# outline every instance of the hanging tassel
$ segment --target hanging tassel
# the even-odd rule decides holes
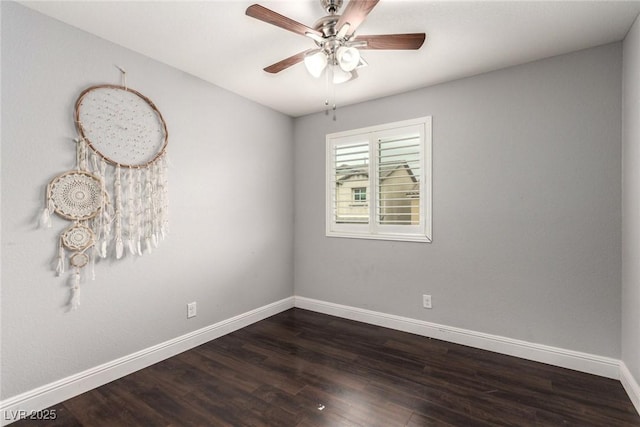
[[[153,232],[154,212],[152,174],[152,167],[148,167],[146,170],[144,188],[144,196],[143,201],[144,205],[143,209],[144,209],[143,225],[145,245],[147,253],[152,253],[151,236]]]
[[[104,203],[101,211],[102,215],[102,239],[100,248],[101,250],[101,257],[106,259],[108,246],[111,236],[111,228],[112,218],[109,209],[110,206],[108,202],[106,187],[106,161],[101,158],[100,165],[100,176],[102,184],[102,190],[104,197]]]
[[[38,219],[38,227],[45,228],[52,228],[52,223],[51,218],[53,211],[53,206],[50,198],[50,194],[51,190],[49,185],[47,185],[46,194],[46,199],[45,206],[42,211]]]
[[[158,237],[160,229],[160,224],[159,220],[160,214],[160,203],[161,199],[159,177],[159,162],[157,162],[152,165],[151,170],[152,198],[151,223],[151,240],[154,248],[158,248]]]
[[[94,152],[93,152],[91,157],[92,171],[94,175],[99,176],[100,172],[98,164],[99,159],[98,158],[97,154]]]
[[[141,242],[143,233],[143,200],[142,177],[142,173],[140,169],[138,169],[136,175],[136,221],[135,240],[137,248],[137,255],[143,255]]]
[[[106,191],[106,183],[105,185],[106,179],[106,167],[107,165],[105,160],[101,158],[100,163],[100,177],[102,180],[103,190]]]
[[[115,206],[115,235],[116,255],[116,259],[121,259],[123,255],[124,245],[122,239],[122,195],[121,174],[121,170],[120,165],[117,164],[115,174],[114,190]]]
[[[96,255],[102,258],[106,258],[106,247],[104,252],[102,242],[106,239],[105,232],[105,213],[107,213],[106,195],[104,182],[105,178],[101,175],[100,166],[100,160],[96,154],[92,152],[91,160],[92,170],[91,172],[101,181],[101,190],[104,198],[100,213],[92,220],[92,227],[96,237]]]
[[[127,240],[127,244],[129,251],[131,255],[136,255],[136,247],[134,241],[135,217],[134,189],[134,180],[133,171],[130,167],[126,176],[127,199],[127,211],[128,219]]]
[[[165,205],[164,169],[166,166],[166,160],[163,156],[156,164],[156,172],[155,176],[156,182],[156,211],[155,216],[154,245],[158,245],[159,241],[163,236],[163,228]]]
[[[116,259],[120,259],[123,257],[124,249],[124,243],[122,239],[123,238],[117,237],[115,241],[116,255]]]
[[[77,267],[71,277],[71,298],[70,302],[71,310],[75,310],[79,307],[80,303],[80,271]]]
[[[87,156],[86,143],[84,139],[77,138],[73,140],[76,142],[76,161],[77,165],[76,166],[78,170],[88,171],[87,162]]]
[[[112,220],[111,216],[106,207],[105,206],[102,218],[102,230],[99,249],[101,249],[99,253],[101,258],[107,258],[108,246],[109,246],[111,231],[111,224]]]
[[[90,258],[90,264],[91,280],[95,280],[96,279],[95,268],[95,263],[97,254],[96,253],[97,251],[95,245],[92,248]]]
[[[129,168],[125,177],[126,201],[126,205],[127,231],[127,246],[131,255],[136,255],[135,247],[133,243],[133,229],[135,210],[134,212],[133,195],[133,169]]]
[[[62,244],[62,240],[60,237],[60,240],[58,252],[58,256],[56,270],[57,275],[59,276],[63,274],[65,270],[65,254],[64,249]]]
[[[172,163],[171,159],[167,153],[165,152],[162,157],[161,159],[165,168],[173,168],[174,166],[173,161]]]
[[[42,212],[39,218],[38,222],[38,226],[42,228],[50,228],[52,227],[51,214],[49,208],[50,207],[45,207]]]
[[[168,231],[168,194],[167,171],[169,163],[169,159],[166,154],[160,159],[159,168],[159,174],[158,178],[161,188],[159,192],[160,195],[158,219],[160,226],[160,237],[164,240]]]
[[[130,254],[132,255],[136,255],[137,253],[137,252],[134,240],[133,239],[129,239],[127,240],[127,244]]]

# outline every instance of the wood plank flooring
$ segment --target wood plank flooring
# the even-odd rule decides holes
[[[14,423],[14,427],[39,426],[310,426],[640,426],[640,418],[619,382],[595,376],[374,326],[298,309],[291,309],[52,407],[57,417],[56,421],[24,420]]]

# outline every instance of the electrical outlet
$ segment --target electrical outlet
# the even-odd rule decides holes
[[[423,307],[429,309],[433,308],[432,307],[432,302],[431,295],[423,295]]]
[[[192,302],[187,304],[187,318],[191,318],[196,316],[196,302]]]

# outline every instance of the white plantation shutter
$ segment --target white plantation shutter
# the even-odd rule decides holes
[[[419,241],[431,241],[431,118],[427,117],[418,119],[327,135],[327,236]]]
[[[377,223],[385,225],[417,225],[419,221],[420,209],[421,155],[422,149],[420,141],[420,135],[386,139],[379,139],[377,144],[378,202],[376,217]]]
[[[331,184],[334,190],[331,209],[334,222],[340,224],[369,224],[368,204],[353,200],[353,190],[364,188],[368,195],[369,191],[369,144],[366,140],[353,143],[346,143],[334,146],[331,153],[333,168],[332,180]]]

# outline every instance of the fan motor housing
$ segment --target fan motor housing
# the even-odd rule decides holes
[[[343,4],[343,0],[320,0],[322,6],[325,11],[330,14],[336,14],[339,9],[342,5]]]
[[[336,25],[340,17],[339,15],[329,15],[319,19],[314,25],[314,29],[322,33],[325,38],[336,36],[338,31]]]

